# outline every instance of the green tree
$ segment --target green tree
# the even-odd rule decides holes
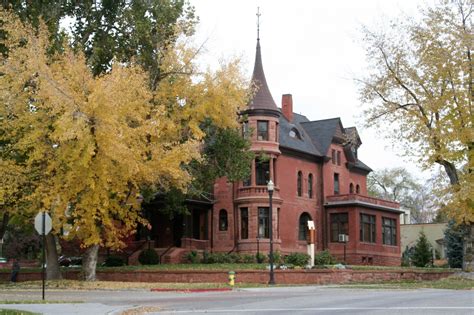
[[[402,143],[408,155],[417,155],[425,168],[437,164],[443,168],[450,183],[444,194],[449,199],[446,207],[451,218],[470,227],[469,244],[474,243],[474,200],[474,143],[472,134],[474,117],[472,102],[473,98],[472,24],[473,1],[460,1],[443,1],[437,6],[423,9],[421,20],[406,18],[391,23],[390,30],[364,30],[367,56],[372,70],[361,81],[361,100],[370,105],[365,113],[368,125],[389,128],[390,134],[397,143]],[[474,261],[468,261],[470,266]]]
[[[452,268],[462,268],[463,256],[463,238],[465,235],[465,231],[460,226],[455,224],[455,222],[451,220],[448,224],[447,228],[444,232],[444,237],[446,245],[446,254],[449,265]]]
[[[72,32],[73,45],[79,49],[83,50],[94,75],[99,75],[110,70],[113,59],[127,63],[133,61],[142,66],[148,74],[150,89],[155,90],[159,82],[169,74],[160,67],[167,50],[173,46],[179,36],[188,36],[193,34],[195,25],[198,20],[194,14],[194,9],[186,0],[129,0],[105,1],[86,0],[68,2],[67,16],[73,19]]]
[[[429,265],[432,261],[432,247],[428,240],[427,239],[425,234],[424,231],[420,231],[419,236],[419,237],[413,251],[412,262],[415,266],[420,267],[424,267],[429,266]]]

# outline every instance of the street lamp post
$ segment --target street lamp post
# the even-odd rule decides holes
[[[269,195],[269,227],[270,251],[269,257],[270,263],[270,277],[269,282],[270,286],[275,284],[274,273],[274,266],[273,245],[273,220],[272,216],[273,212],[272,205],[272,198],[274,187],[274,183],[270,180],[267,185],[267,188]]]

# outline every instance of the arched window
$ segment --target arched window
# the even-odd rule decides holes
[[[350,183],[349,192],[351,194],[355,193],[354,192],[354,187],[353,183]]]
[[[359,194],[360,192],[360,187],[357,183],[356,188],[356,194]]]
[[[228,227],[228,217],[227,212],[225,209],[221,209],[219,213],[219,231],[227,231]]]
[[[302,196],[302,186],[303,176],[301,171],[299,171],[297,177],[297,192],[298,196]]]
[[[308,227],[307,223],[311,220],[311,216],[306,212],[304,212],[300,215],[299,222],[299,234],[298,239],[301,240],[307,240],[308,234]]]
[[[308,176],[308,196],[309,198],[313,198],[313,175],[310,173]]]

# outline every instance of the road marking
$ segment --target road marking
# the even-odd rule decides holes
[[[268,312],[277,311],[279,312],[284,311],[288,312],[295,311],[339,311],[362,310],[474,310],[474,307],[438,307],[434,306],[430,307],[425,307],[340,307],[318,308],[290,308],[286,309],[282,308],[278,309],[275,308],[259,309],[204,309],[200,310],[196,309],[192,310],[162,310],[162,312],[183,313],[203,313],[201,312],[210,313],[234,313],[257,312]]]

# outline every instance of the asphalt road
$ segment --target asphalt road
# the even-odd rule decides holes
[[[474,314],[474,290],[468,291],[441,290],[435,289],[400,290],[348,289],[333,287],[313,286],[309,287],[284,287],[253,289],[242,289],[226,292],[179,293],[171,292],[153,292],[141,290],[125,291],[46,291],[47,300],[76,301],[83,301],[84,303],[34,305],[30,304],[0,304],[0,308],[12,308],[37,312],[54,315],[63,314],[93,315],[98,314],[121,314],[124,310],[142,306],[151,307],[148,314],[309,314],[428,314],[432,315],[441,314]],[[0,291],[0,303],[4,300],[18,300],[25,299],[32,300],[41,298],[41,291]],[[138,311],[134,314],[144,314]]]

